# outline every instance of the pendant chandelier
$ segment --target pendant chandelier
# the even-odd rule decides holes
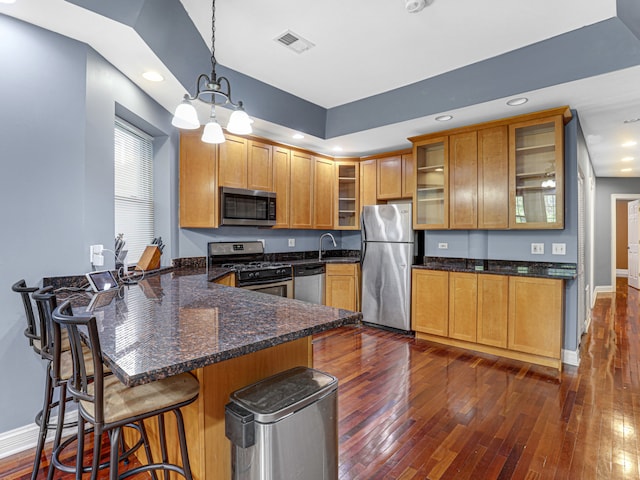
[[[252,133],[251,121],[244,109],[242,101],[234,102],[231,96],[231,85],[226,77],[216,75],[215,40],[215,0],[212,0],[211,67],[211,75],[200,74],[196,82],[196,91],[194,95],[185,94],[183,100],[176,108],[172,122],[175,127],[182,129],[196,129],[200,127],[197,112],[192,102],[196,99],[211,106],[211,113],[208,121],[205,126],[202,137],[203,142],[216,144],[226,142],[221,126],[216,120],[215,107],[229,105],[234,108],[226,128],[230,133],[243,135]]]

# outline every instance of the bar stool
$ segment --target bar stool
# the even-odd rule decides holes
[[[33,292],[32,297],[36,304],[40,321],[41,354],[43,359],[47,360],[47,372],[41,421],[34,465],[34,475],[36,475],[39,468],[41,454],[47,435],[47,427],[49,423],[52,408],[58,406],[58,419],[55,429],[55,435],[53,445],[53,451],[60,445],[63,429],[77,425],[76,421],[72,424],[65,424],[64,420],[67,402],[72,401],[72,397],[67,397],[67,383],[72,375],[72,356],[69,350],[63,351],[61,335],[56,338],[52,318],[52,312],[57,306],[56,296],[51,286]],[[59,398],[58,402],[53,402],[54,392],[57,388],[59,393]],[[90,355],[90,351],[86,348],[83,354],[86,356]],[[89,370],[88,375],[93,376],[93,371]],[[67,337],[67,348],[69,346]]]
[[[24,334],[29,341],[29,345],[33,348],[34,352],[40,355],[40,347],[41,349],[40,336],[37,327],[30,295],[39,289],[39,287],[27,287],[25,279],[22,279],[12,285],[12,291],[19,293],[21,297],[25,311],[27,323],[27,327],[24,332]]]
[[[64,326],[68,332],[73,362],[73,374],[67,387],[68,391],[78,403],[78,442],[77,471],[81,470],[83,461],[82,454],[84,447],[84,431],[85,423],[92,425],[94,432],[93,459],[90,479],[96,480],[98,472],[103,432],[108,432],[110,447],[110,480],[115,480],[143,472],[161,470],[166,474],[170,471],[180,474],[188,480],[192,480],[185,435],[184,424],[180,408],[195,401],[199,393],[199,382],[192,374],[184,373],[135,387],[127,387],[113,375],[104,378],[103,373],[102,353],[95,316],[89,313],[74,316],[68,300],[52,311],[54,330]],[[121,478],[118,473],[119,452],[117,447],[120,443],[122,428],[135,423],[141,424],[142,434],[146,438],[142,421],[157,416],[162,456],[162,462],[155,464],[149,451],[147,452],[148,464],[140,466],[123,473]],[[182,466],[170,463],[168,459],[164,423],[164,413],[173,412],[176,418]],[[52,466],[60,466],[59,455],[64,447],[60,445],[52,454]],[[83,338],[91,351],[90,359],[85,358],[82,351]],[[93,383],[87,373],[92,366],[95,373]],[[83,330],[82,336],[79,327]]]
[[[66,399],[64,392],[64,385],[69,376],[65,380],[52,378],[52,358],[50,354],[51,347],[48,343],[51,337],[47,335],[51,321],[50,313],[52,309],[48,310],[48,318],[38,303],[39,321],[35,318],[32,301],[32,297],[36,295],[39,287],[27,287],[24,278],[12,285],[12,290],[20,294],[24,305],[27,322],[27,327],[24,332],[29,341],[30,345],[38,356],[47,361],[44,392],[43,407],[35,417],[35,422],[39,429],[31,479],[35,480],[39,472],[41,458],[48,430],[56,429],[56,438],[59,440],[63,428],[76,426],[75,422],[64,424],[64,415],[66,402],[71,399]],[[58,408],[58,421],[56,425],[49,425],[51,412],[54,408]],[[68,338],[64,335],[61,339],[60,349],[68,352],[69,348]],[[46,300],[55,302],[55,296],[51,291],[52,287],[40,291],[49,295]],[[61,387],[60,400],[53,402],[56,387]],[[70,354],[67,352],[68,362],[70,366]]]

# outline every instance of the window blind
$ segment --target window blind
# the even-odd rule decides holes
[[[150,244],[154,236],[153,179],[153,151],[152,138],[118,118],[115,123],[115,235],[123,233],[126,244],[124,248],[128,253],[125,260],[129,264],[137,263],[146,246]]]

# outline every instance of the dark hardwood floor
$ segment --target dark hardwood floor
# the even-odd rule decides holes
[[[620,280],[616,295],[600,295],[593,311],[590,332],[584,336],[581,349],[582,362],[579,368],[566,366],[559,380],[554,371],[429,343],[381,330],[366,327],[336,329],[314,338],[314,360],[316,368],[332,373],[340,379],[339,400],[340,479],[636,479],[640,477],[637,434],[640,430],[640,320],[638,316],[639,293]],[[22,479],[29,478],[33,450],[0,461],[0,479]],[[74,477],[56,475],[56,479],[70,479]]]

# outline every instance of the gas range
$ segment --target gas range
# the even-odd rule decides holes
[[[262,242],[209,242],[208,247],[207,267],[217,267],[233,269],[236,273],[236,286],[243,287],[253,285],[264,285],[272,283],[291,281],[293,277],[293,270],[290,264],[268,262],[264,261],[264,249]]]

